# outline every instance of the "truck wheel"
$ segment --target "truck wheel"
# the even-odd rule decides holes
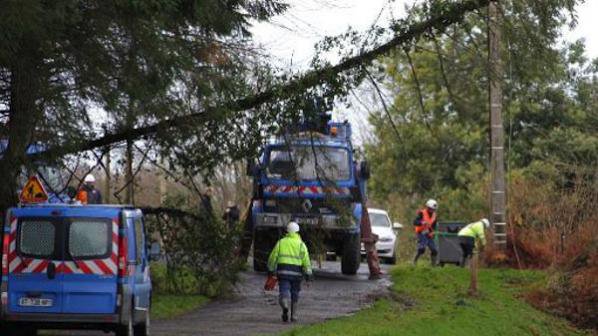
[[[128,321],[127,325],[123,326],[124,325],[119,325],[116,330],[116,336],[134,336],[133,320],[133,316],[131,313],[131,316]]]
[[[259,272],[267,272],[267,261],[271,249],[268,237],[270,232],[264,231],[256,231],[254,240],[253,249],[253,265],[254,271]]]
[[[359,235],[355,234],[357,235],[352,235],[344,242],[343,247],[341,265],[341,269],[342,273],[348,275],[352,275],[356,274],[358,269],[359,269],[361,256],[360,249],[361,247]]]
[[[144,322],[141,323],[134,326],[134,336],[149,336],[150,334],[150,312],[149,307],[148,309],[145,313],[145,317]]]

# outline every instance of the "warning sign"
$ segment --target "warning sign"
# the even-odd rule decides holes
[[[37,176],[31,176],[21,192],[19,199],[23,203],[37,203],[46,202],[48,199],[48,195],[45,190],[42,184]]]

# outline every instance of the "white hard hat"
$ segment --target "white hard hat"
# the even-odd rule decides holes
[[[430,199],[425,203],[426,207],[432,209],[436,210],[438,208],[438,204],[436,200],[432,199]]]
[[[95,177],[92,175],[91,174],[87,175],[84,179],[84,182],[87,183],[95,183],[96,181]]]
[[[487,230],[490,226],[490,221],[488,219],[484,218],[481,221],[484,225]]]
[[[299,227],[298,223],[292,221],[288,223],[287,228],[287,232],[290,233],[295,233],[299,232]]]

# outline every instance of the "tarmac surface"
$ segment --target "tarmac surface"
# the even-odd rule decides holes
[[[330,319],[349,315],[371,304],[374,297],[385,294],[390,283],[387,277],[377,280],[368,280],[367,264],[362,263],[357,275],[353,276],[341,275],[339,262],[324,262],[321,268],[314,268],[315,279],[308,287],[304,281],[300,297],[299,321],[295,323],[282,323],[277,291],[264,292],[265,274],[249,271],[241,273],[241,280],[236,287],[231,299],[214,301],[193,312],[173,319],[152,321],[151,330],[152,336],[168,336],[225,335],[230,336],[276,334],[299,325],[318,323]],[[65,331],[61,332],[52,332],[51,335],[90,336],[107,335],[101,331]],[[42,335],[50,335],[47,331]]]

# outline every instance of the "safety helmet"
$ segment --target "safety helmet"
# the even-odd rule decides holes
[[[227,203],[227,207],[230,208],[234,207],[236,205],[234,201],[228,201]]]
[[[426,207],[431,209],[436,210],[438,208],[438,204],[436,200],[432,199],[430,199],[425,203]]]
[[[484,218],[482,220],[481,218],[481,222],[485,225],[484,226],[487,230],[490,226],[490,221],[488,219]]]
[[[288,223],[287,228],[287,232],[290,233],[295,233],[299,232],[299,227],[298,223],[292,221]]]
[[[95,183],[96,181],[95,177],[93,175],[89,174],[84,178],[84,182],[87,183]]]

